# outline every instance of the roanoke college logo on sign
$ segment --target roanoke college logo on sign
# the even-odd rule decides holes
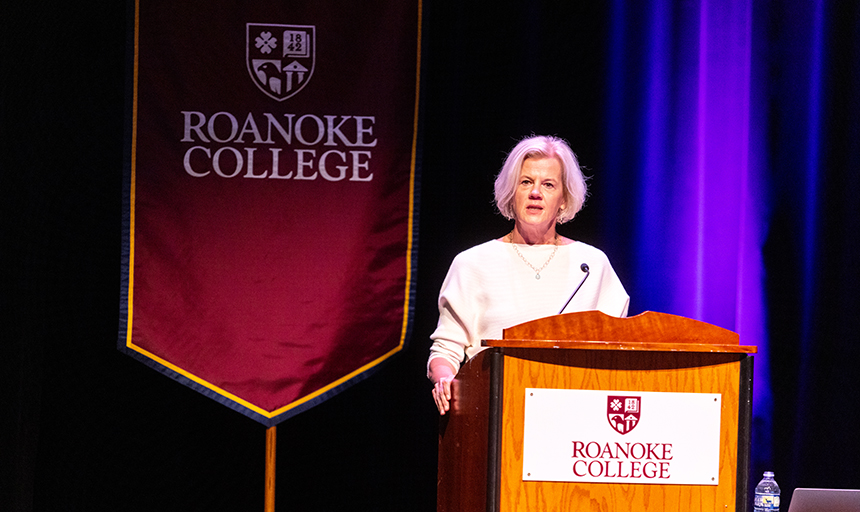
[[[719,486],[722,400],[719,393],[650,392],[633,390],[590,390],[527,388],[523,424],[522,477],[524,481],[705,485]],[[647,420],[640,415],[643,403],[647,403]]]
[[[246,63],[252,79],[259,89],[275,100],[282,101],[295,95],[307,85],[313,73],[315,61],[315,25],[288,25],[247,23],[246,28]]]
[[[640,418],[641,398],[632,396],[607,396],[607,419],[614,430],[621,434],[626,434],[634,429],[638,423]]]

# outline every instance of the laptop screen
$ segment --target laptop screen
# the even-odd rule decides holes
[[[830,489],[798,488],[794,490],[788,512],[860,512],[860,490],[844,489]]]

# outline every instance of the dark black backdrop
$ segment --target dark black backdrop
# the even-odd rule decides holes
[[[120,284],[121,178],[123,155],[126,7],[124,2],[3,2],[0,12],[0,126],[3,256],[0,439],[0,510],[21,511],[105,510],[263,510],[264,427],[160,375],[116,350]],[[532,132],[564,135],[588,168],[600,169],[606,32],[609,7],[603,2],[570,2],[560,11],[543,3],[526,6],[494,2],[481,8],[427,1],[424,13],[423,110],[417,302],[410,347],[373,376],[325,403],[278,426],[277,504],[279,510],[435,511],[436,417],[423,371],[430,335],[436,321],[435,298],[450,260],[460,250],[506,232],[510,227],[491,207],[492,178],[515,139]],[[860,451],[853,427],[785,415],[790,425],[777,420],[774,439],[776,469],[792,466],[794,480],[809,485],[859,486],[856,456]],[[773,361],[776,405],[790,409],[803,393],[845,393],[849,417],[856,418],[857,352],[848,343],[835,360],[821,344],[812,368],[822,388],[801,391],[793,377],[805,356],[797,341]],[[775,322],[797,318],[797,288],[784,278],[797,270],[790,193],[781,188],[767,254],[771,317]],[[588,207],[563,233],[606,249],[623,281],[632,267],[619,242],[605,231],[600,178],[593,179]],[[857,276],[830,272],[821,287],[839,283],[839,295],[830,299],[843,312],[823,334],[857,340],[856,317]],[[844,215],[857,215],[857,199],[838,184],[856,182],[856,143],[847,141],[828,184]],[[832,259],[856,273],[857,235],[846,232],[857,220],[822,236],[836,253]],[[827,456],[815,452],[816,442],[807,441],[799,456],[786,455],[799,431],[805,440],[829,438]],[[810,406],[811,414],[824,418],[830,411],[823,406]],[[840,467],[828,468],[828,457],[835,457]],[[642,311],[634,296],[630,312]],[[778,333],[792,339],[791,328]]]

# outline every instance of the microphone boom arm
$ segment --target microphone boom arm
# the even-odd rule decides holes
[[[580,268],[585,274],[582,280],[569,298],[565,304],[561,309],[558,314],[562,314],[564,310],[569,304],[573,298],[580,289],[590,274],[590,270],[588,265],[586,263],[582,263]]]

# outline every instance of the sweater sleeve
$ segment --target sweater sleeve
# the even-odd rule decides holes
[[[597,299],[597,309],[608,315],[619,317],[626,317],[628,312],[629,304],[629,296],[623,286],[605,254],[600,252],[604,263],[601,267],[599,291]]]
[[[451,365],[456,373],[466,357],[466,350],[471,343],[473,337],[475,310],[469,299],[470,295],[464,292],[470,288],[468,272],[464,272],[462,257],[458,256],[453,262],[443,283],[438,300],[439,318],[436,330],[431,336],[433,343],[430,349],[430,355],[428,361],[428,377],[430,361],[437,358],[443,358]]]

